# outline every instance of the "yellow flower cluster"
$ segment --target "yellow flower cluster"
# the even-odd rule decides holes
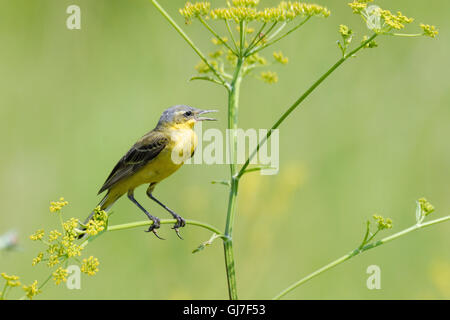
[[[260,74],[263,81],[270,84],[274,84],[274,83],[278,82],[278,76],[275,72],[269,71],[264,71],[266,72],[261,72],[261,74]]]
[[[397,15],[392,14],[389,10],[379,10],[379,14],[383,19],[386,24],[387,25],[392,28],[398,30],[405,28],[405,24],[409,24],[415,20],[413,18],[409,18],[405,16],[400,12],[397,12]]]
[[[45,234],[44,230],[42,229],[37,230],[34,234],[30,235],[29,239],[33,241],[42,240]]]
[[[286,58],[281,51],[277,52],[274,52],[273,55],[274,59],[278,62],[285,65],[286,64],[287,64],[289,60],[287,56]]]
[[[53,279],[55,283],[55,284],[59,285],[61,282],[65,282],[67,281],[68,271],[65,269],[61,267],[59,267],[52,273]]]
[[[212,71],[210,67],[203,61],[200,61],[195,67],[195,68],[199,74],[205,74]],[[213,60],[207,62],[214,68],[217,68],[218,66],[218,65],[217,61]]]
[[[59,200],[60,201],[52,201],[50,204],[50,212],[60,212],[63,207],[69,204],[67,200],[66,202],[62,196]]]
[[[365,8],[366,10],[367,5],[366,3],[359,1],[356,0],[348,4],[352,9],[354,14],[360,14]]]
[[[292,20],[299,16],[321,16],[326,17],[330,15],[330,11],[326,8],[315,4],[308,4],[295,1],[282,1],[277,7],[265,8],[261,10],[255,8],[259,4],[259,0],[232,0],[233,5],[225,8],[218,8],[210,10],[210,2],[198,2],[193,4],[188,1],[184,7],[178,11],[189,21],[193,18],[210,16],[213,19],[232,20],[238,23],[242,21],[257,21],[266,22],[287,21]]]
[[[434,25],[422,24],[420,24],[420,28],[421,27],[423,31],[425,36],[428,36],[432,38],[435,38],[438,34],[439,33],[437,29]]]
[[[99,233],[105,230],[107,223],[108,217],[107,213],[98,206],[94,210],[94,214],[86,226],[86,233],[91,236],[97,235]]]
[[[179,10],[180,14],[185,17],[188,21],[193,18],[202,17],[207,16],[209,13],[211,5],[209,2],[197,2],[193,4],[189,2],[187,2],[184,8],[180,9]]]
[[[41,262],[44,256],[44,253],[41,252],[41,254],[40,252],[36,258],[33,258],[32,262],[32,266],[34,266]]]
[[[223,55],[223,51],[221,50],[216,50],[216,51],[209,53],[209,56],[214,59],[216,59],[222,56]]]
[[[91,276],[96,274],[99,270],[98,267],[100,263],[99,263],[98,259],[93,257],[94,256],[91,256],[87,259],[83,259],[83,262],[81,267],[81,271]]]
[[[221,8],[213,9],[210,14],[212,19],[233,20],[237,23],[241,21],[249,21],[256,20],[258,15],[258,11],[254,8],[244,7],[232,7],[228,8]]]
[[[52,242],[57,240],[62,234],[57,230],[54,230],[50,231],[49,237],[49,241]]]
[[[27,297],[31,300],[35,296],[41,292],[38,287],[38,282],[35,280],[30,286],[26,286],[26,285],[23,286],[23,290],[25,291]]]
[[[238,7],[255,7],[259,4],[259,0],[232,0],[232,2],[233,6]]]
[[[6,285],[10,287],[16,287],[21,285],[20,280],[19,282],[19,277],[14,275],[7,275],[6,273],[2,273],[0,274],[6,281]]]
[[[392,226],[392,221],[390,218],[384,219],[384,217],[376,215],[373,215],[373,218],[377,221],[377,225],[379,230],[387,229],[391,229],[393,225]]]
[[[265,65],[267,64],[267,60],[263,57],[261,56],[257,53],[254,54],[248,57],[246,61],[246,65],[250,65],[254,64]]]
[[[227,37],[222,37],[221,40],[220,40],[216,38],[212,38],[211,40],[214,45],[219,45],[223,43],[225,43],[229,40],[228,39]]]
[[[424,215],[426,216],[431,213],[435,210],[434,206],[424,198],[420,198],[418,201],[419,204]]]
[[[267,23],[268,22],[287,21],[292,20],[299,16],[315,16],[321,15],[325,17],[329,16],[330,13],[328,9],[314,4],[308,4],[297,2],[290,2],[282,1],[278,7],[265,8],[259,11],[253,8],[242,7],[236,8],[237,7],[214,9],[211,13],[211,17],[214,19],[233,20],[237,23],[241,21],[251,21],[255,20]]]
[[[343,25],[341,24],[339,27],[339,32],[344,38],[349,36],[350,34],[351,36],[352,31],[347,27],[349,26]]]

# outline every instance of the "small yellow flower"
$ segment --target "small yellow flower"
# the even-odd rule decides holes
[[[87,259],[83,259],[83,262],[81,267],[81,271],[91,276],[96,274],[99,270],[98,267],[100,263],[99,263],[98,259],[93,257],[94,256],[91,256]]]
[[[49,241],[52,242],[57,240],[62,234],[57,230],[52,230],[54,231],[50,231],[49,237]]]
[[[431,213],[435,210],[434,206],[424,198],[420,198],[418,201],[419,204],[425,216],[429,215]]]
[[[81,251],[84,249],[81,246],[74,243],[70,243],[66,248],[67,255],[70,259],[70,257],[81,256]]]
[[[63,227],[67,235],[73,236],[75,239],[78,234],[78,233],[76,230],[79,224],[79,220],[75,218],[72,218],[63,223]]]
[[[35,296],[41,292],[38,287],[38,283],[36,279],[30,286],[27,286],[25,285],[22,287],[25,292],[27,297],[31,300]]]
[[[214,45],[219,45],[223,43],[225,43],[229,40],[228,39],[227,37],[222,37],[221,40],[220,40],[216,38],[212,38],[211,40]]]
[[[211,4],[208,2],[197,2],[193,4],[189,2],[185,3],[185,7],[179,10],[180,14],[185,17],[187,22],[188,22],[193,18],[203,17],[208,15],[210,10]]]
[[[434,25],[430,25],[420,24],[420,28],[421,27],[423,31],[425,36],[428,36],[432,38],[435,38],[438,34],[439,33],[437,29]]]
[[[269,84],[273,84],[277,82],[278,82],[278,76],[275,72],[269,71],[265,71],[267,72],[261,72],[261,74],[260,74],[263,81]]]
[[[222,56],[223,55],[223,51],[222,50],[218,50],[216,51],[215,51],[211,53],[209,53],[209,56],[214,59],[216,59]]]
[[[232,0],[232,2],[233,6],[238,7],[255,7],[259,4],[259,0]]]
[[[354,14],[360,14],[365,8],[366,10],[367,5],[368,4],[360,2],[356,0],[353,2],[347,4],[352,8]]]
[[[195,68],[197,71],[197,72],[202,74],[211,72],[212,71],[210,67],[203,61],[200,61],[195,67]],[[218,65],[217,61],[213,60],[212,60],[208,62],[212,67],[217,69]]]
[[[48,260],[47,265],[48,267],[52,267],[60,263],[59,258],[59,256],[57,255],[51,255]]]
[[[376,215],[373,215],[373,217],[377,222],[377,226],[379,230],[387,229],[391,229],[393,225],[392,226],[392,221],[390,218],[384,219],[384,217]]]
[[[68,201],[64,201],[66,200],[62,197],[58,200],[60,201],[54,201],[50,202],[50,212],[60,212],[63,207],[67,205],[68,205]]]
[[[33,234],[29,236],[31,237],[28,237],[33,241],[42,240],[45,234],[43,229],[40,229],[38,230]]]
[[[257,53],[255,53],[247,58],[246,63],[248,65],[256,64],[265,65],[267,64],[267,60],[263,57],[261,56]]]
[[[61,267],[60,267],[54,271],[52,275],[53,275],[53,279],[56,284],[58,285],[62,282],[66,282],[67,281],[68,271],[65,269]]]
[[[32,262],[32,266],[34,266],[41,262],[43,258],[44,254],[44,253],[41,252],[41,254],[40,252],[36,258],[33,258]]]
[[[276,61],[282,64],[284,64],[284,65],[288,63],[289,59],[283,55],[284,54],[280,51],[278,52],[274,52],[273,55]]]
[[[0,274],[6,281],[6,285],[12,287],[20,286],[21,285],[19,279],[21,279],[17,276],[13,275],[7,275],[6,273],[2,273]]]
[[[343,37],[347,37],[353,32],[347,27],[349,26],[343,25],[341,24],[339,27],[339,32]]]

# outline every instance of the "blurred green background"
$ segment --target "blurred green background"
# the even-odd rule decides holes
[[[280,173],[274,176],[246,175],[241,184],[234,235],[239,298],[271,298],[287,285],[356,247],[362,239],[365,221],[375,212],[394,219],[394,232],[415,224],[415,199],[425,196],[438,208],[431,218],[450,214],[450,147],[449,22],[450,2],[444,0],[424,1],[377,1],[380,6],[417,18],[409,32],[419,31],[417,22],[436,24],[440,30],[439,39],[382,37],[378,48],[362,52],[332,75],[282,126],[280,133]],[[177,104],[220,109],[219,122],[205,125],[224,130],[226,125],[226,96],[223,89],[206,82],[188,82],[199,59],[147,0],[124,1],[112,0],[0,0],[0,142],[3,150],[0,159],[0,235],[13,228],[19,232],[21,251],[0,252],[0,271],[20,275],[25,283],[46,279],[49,270],[43,265],[31,268],[31,260],[43,247],[28,240],[28,235],[42,227],[48,230],[58,225],[58,218],[48,211],[49,202],[63,196],[69,201],[64,216],[84,218],[101,198],[95,195],[116,162],[136,139],[152,128],[165,108]],[[189,227],[182,230],[185,241],[179,240],[168,226],[162,226],[160,233],[167,241],[159,241],[142,228],[106,234],[86,248],[85,255],[95,255],[101,262],[100,271],[96,277],[82,276],[82,290],[69,290],[64,286],[49,285],[40,298],[69,299],[227,299],[222,245],[218,241],[197,255],[190,252],[211,235],[201,228]],[[292,299],[450,299],[450,222],[411,234],[356,258],[311,281],[286,297]],[[354,28],[358,36],[367,33],[359,17],[353,16],[345,1],[316,1],[331,8],[332,14],[328,19],[316,18],[277,46],[290,58],[289,66],[276,68],[281,80],[272,86],[249,77],[242,86],[240,126],[244,128],[268,128],[305,89],[340,57],[336,44],[339,24],[344,23]],[[154,194],[185,217],[224,227],[228,190],[223,186],[210,184],[211,180],[226,179],[229,172],[226,165],[188,165],[159,185]],[[213,48],[209,34],[196,24],[186,26],[177,11],[185,1],[161,0],[162,4],[205,52]],[[124,197],[115,206],[111,224],[142,220],[146,217]],[[66,7],[71,4],[80,5],[82,14],[82,30],[66,29]],[[381,290],[368,290],[366,268],[374,264],[381,267]],[[135,195],[155,215],[165,218],[170,216],[145,196],[145,187],[141,187]],[[261,0],[262,7],[277,2]],[[212,1],[214,5],[222,5],[224,1]]]

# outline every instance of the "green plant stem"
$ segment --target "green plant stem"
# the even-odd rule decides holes
[[[304,20],[281,36],[273,40],[270,40],[274,38],[285,26],[285,24],[278,29],[271,37],[266,44],[265,44],[260,47],[256,48],[248,53],[248,55],[252,55],[264,49],[269,46],[274,44],[279,41],[305,24],[311,17],[311,16],[306,17]]]
[[[224,20],[228,31],[230,35],[230,37],[233,43],[235,48],[235,52],[238,52],[238,46],[233,33],[232,31],[228,20]]]
[[[106,229],[107,232],[114,231],[130,229],[143,226],[148,226],[153,224],[153,221],[149,220],[143,220],[145,221],[140,221],[136,222],[121,224],[120,225],[108,226],[107,231]],[[209,224],[203,222],[192,220],[185,220],[186,224],[189,225],[193,225],[198,226],[213,232],[219,235],[223,234],[219,230],[219,229]],[[159,224],[173,224],[177,222],[175,219],[161,219]]]
[[[224,86],[228,88],[228,84],[226,81],[214,67],[210,64],[205,56],[200,50],[187,35],[170,16],[160,5],[156,0],[151,0],[153,4],[157,9],[169,22],[174,28],[191,47],[203,61],[213,72],[214,74]]]
[[[248,51],[252,49],[253,47],[253,46],[260,37],[264,29],[267,24],[265,21],[260,28],[256,33],[253,39],[250,43],[247,49],[246,53],[247,55]]]
[[[285,289],[272,299],[278,300],[296,288],[310,280],[315,277],[329,270],[359,254],[382,245],[414,231],[427,227],[450,220],[450,215],[442,218],[437,219],[424,223],[415,225],[411,227],[387,237],[372,243],[367,244],[361,248],[356,249],[341,257],[335,260],[321,268],[301,279]]]
[[[341,65],[350,57],[351,57],[368,44],[376,38],[377,34],[375,32],[373,35],[349,53],[345,55],[340,59],[307,89],[282,115],[275,123],[267,133],[264,138],[259,141],[254,151],[250,155],[238,173],[237,178],[240,178],[244,173],[251,161],[256,155],[261,147],[270,137],[273,131],[278,128],[291,113],[313,92],[321,83]]]
[[[236,203],[239,181],[235,177],[237,172],[236,163],[237,140],[235,135],[238,123],[239,94],[242,77],[244,59],[239,56],[230,89],[228,100],[228,129],[230,129],[229,143],[230,157],[230,176],[231,174],[229,197],[227,212],[226,225],[224,234],[229,239],[224,242],[224,247],[225,263],[226,267],[229,298],[233,300],[238,299],[235,271],[235,266],[233,250],[233,243],[232,234],[236,209]]]
[[[199,21],[205,26],[205,28],[209,30],[214,37],[228,49],[234,53],[236,56],[237,54],[238,53],[234,50],[217,34],[203,18],[199,17]]]
[[[268,37],[270,33],[275,27],[278,23],[279,22],[274,22],[265,33],[266,34],[261,35],[258,39],[253,45],[252,48],[248,47],[246,54],[244,55],[248,57],[254,53],[249,54],[250,50],[254,48],[262,41]]]

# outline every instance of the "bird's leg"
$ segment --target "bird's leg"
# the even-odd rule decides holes
[[[153,232],[158,239],[165,240],[159,236],[156,231],[160,226],[160,221],[157,217],[153,216],[141,205],[140,205],[134,197],[134,193],[131,189],[128,193],[128,198],[146,214],[149,219],[153,221],[153,223],[149,228],[147,231],[148,232]]]
[[[169,212],[177,221],[173,227],[171,228],[175,230],[175,231],[177,235],[180,239],[184,239],[180,236],[179,229],[179,228],[184,227],[186,224],[185,220],[179,215],[165,205],[153,196],[152,193],[153,188],[151,184],[147,191],[147,194],[149,198],[153,200]]]

